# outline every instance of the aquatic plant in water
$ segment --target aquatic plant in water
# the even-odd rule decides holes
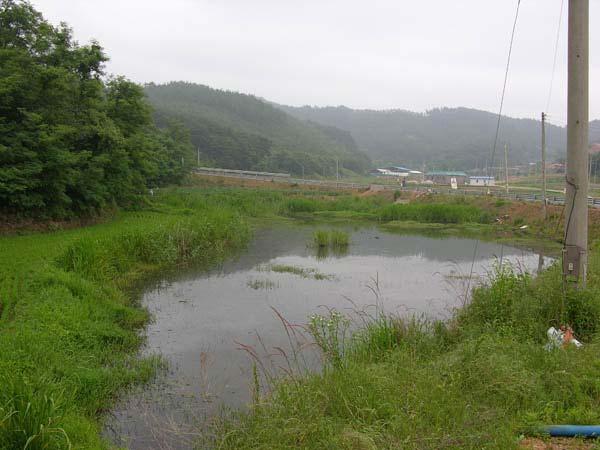
[[[321,272],[315,268],[305,268],[296,266],[279,264],[275,265],[270,265],[258,267],[260,271],[270,271],[280,273],[287,273],[299,276],[303,278],[312,278],[316,280],[333,280],[336,276],[329,274],[325,274]]]
[[[318,230],[313,233],[313,245],[318,248],[344,249],[349,245],[349,236],[347,232],[339,230]]]
[[[274,289],[274,288],[278,287],[277,283],[273,282],[272,280],[264,279],[257,279],[253,280],[248,280],[247,285],[249,287],[255,290],[263,289],[268,290]]]

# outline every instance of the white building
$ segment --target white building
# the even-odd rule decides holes
[[[472,186],[495,186],[495,178],[492,176],[472,176],[470,177],[469,178],[469,185]]]
[[[376,176],[385,176],[402,178],[415,177],[422,174],[422,172],[399,166],[389,166],[389,167],[373,169],[370,173]]]

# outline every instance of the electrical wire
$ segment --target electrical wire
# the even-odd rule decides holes
[[[561,0],[560,10],[558,23],[556,36],[555,43],[553,63],[550,85],[546,105],[545,112],[549,111],[554,81],[558,50],[558,46],[560,38],[560,35],[562,20],[564,4],[564,0]]]
[[[519,12],[521,0],[517,0],[516,11],[511,34],[509,49],[506,67],[505,72],[500,105],[497,120],[495,136],[492,150],[491,159],[491,166],[495,165],[494,164],[494,159],[497,146],[498,139],[500,127],[501,118],[505,96],[507,82],[509,71],[516,28]],[[487,172],[487,167],[486,170],[486,174],[489,175]]]
[[[498,140],[501,119],[509,71],[516,28],[519,12],[521,0],[517,0],[515,16],[512,28],[507,61],[505,72],[500,104],[499,109],[492,153],[491,160],[491,167],[494,167],[494,158]],[[478,247],[478,242],[476,239],[475,243],[468,282],[467,286],[467,290],[465,294],[465,302],[468,297],[469,291],[471,287],[474,265]],[[486,165],[486,175],[489,175],[489,166]]]

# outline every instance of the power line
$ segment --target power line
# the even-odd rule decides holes
[[[517,0],[516,11],[510,39],[509,49],[503,85],[499,110],[498,115],[491,160],[491,166],[494,167],[494,158],[498,140],[500,123],[503,107],[510,64],[515,33],[521,0]],[[478,247],[478,239],[475,243],[471,265],[465,297],[465,301],[466,301],[471,285],[474,265]],[[488,166],[486,161],[486,175],[490,176]]]
[[[545,112],[549,112],[551,98],[553,87],[554,82],[556,65],[558,50],[558,46],[560,38],[560,33],[562,21],[564,2],[564,0],[561,0],[560,10],[556,36],[554,52],[553,65],[549,90],[547,100]]]
[[[515,33],[518,17],[521,0],[517,0],[517,3],[515,16],[511,34],[509,49],[506,67],[502,92],[500,105],[498,114],[497,123],[494,141],[491,158],[491,165],[494,166],[494,160],[498,139],[499,134],[500,124],[504,101],[506,89],[507,80],[509,72],[511,58],[514,39]]]

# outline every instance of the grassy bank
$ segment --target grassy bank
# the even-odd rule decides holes
[[[222,449],[278,449],[293,448],[316,449],[440,449],[519,448],[522,437],[543,424],[600,424],[600,340],[597,336],[600,325],[600,258],[596,249],[590,261],[590,286],[584,291],[568,290],[564,300],[558,267],[553,267],[535,279],[512,268],[498,269],[488,284],[476,287],[470,304],[457,312],[450,322],[435,322],[417,318],[404,319],[383,316],[375,318],[350,340],[341,342],[343,320],[333,315],[312,319],[310,330],[328,362],[323,373],[296,380],[282,380],[273,392],[253,405],[251,411],[221,424],[215,445]],[[571,348],[548,351],[544,348],[547,327],[570,324],[584,344],[582,349]]]
[[[166,197],[152,204],[150,211],[123,213],[110,223],[77,230],[0,238],[1,257],[0,262],[0,394],[0,449],[23,449],[105,448],[106,444],[100,439],[98,418],[110,406],[119,391],[131,384],[145,381],[152,376],[159,361],[152,359],[137,359],[136,353],[141,341],[138,331],[148,319],[146,312],[139,308],[132,293],[133,287],[143,279],[184,264],[212,264],[243,245],[249,237],[249,228],[234,206],[207,204],[187,211],[174,208]]]

